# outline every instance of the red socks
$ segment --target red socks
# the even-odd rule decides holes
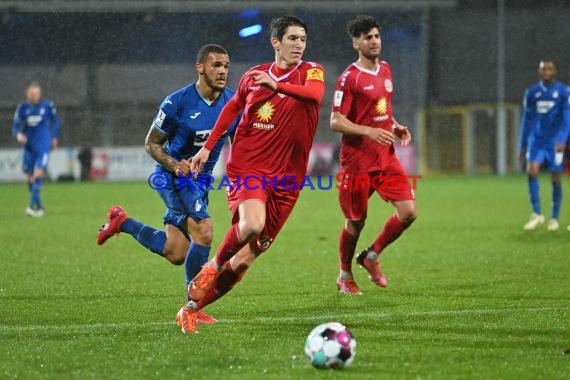
[[[247,242],[240,241],[238,230],[238,225],[236,222],[228,231],[225,236],[221,244],[218,248],[215,256],[215,260],[218,266],[221,267],[235,255]]]
[[[348,233],[344,227],[343,228],[339,237],[339,257],[341,270],[348,272],[351,272],[352,264],[352,260],[354,256],[355,252],[356,245],[358,240],[358,235],[354,236]]]
[[[372,244],[370,248],[376,253],[382,252],[385,248],[399,237],[409,226],[409,224],[405,225],[401,222],[395,214],[387,220],[383,228],[375,240]]]
[[[236,274],[231,268],[230,262],[228,260],[224,265],[222,273],[217,278],[215,283],[198,304],[198,308],[202,308],[214,302],[223,296],[231,290],[237,283],[241,281],[246,272],[244,272],[240,275]]]

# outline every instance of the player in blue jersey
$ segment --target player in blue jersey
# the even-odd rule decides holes
[[[43,178],[47,167],[49,152],[57,147],[60,125],[55,106],[51,101],[42,98],[42,88],[37,82],[33,82],[27,87],[26,94],[27,100],[19,104],[15,112],[12,131],[18,142],[24,146],[23,161],[23,170],[27,177],[28,187],[30,194],[30,202],[25,212],[28,216],[39,217],[44,216],[44,208],[40,196]]]
[[[156,169],[152,175],[155,181],[159,179],[155,187],[167,207],[164,217],[164,230],[155,229],[127,216],[126,212],[119,206],[114,206],[109,210],[107,222],[100,230],[96,241],[100,245],[119,232],[125,232],[133,236],[140,244],[176,265],[184,263],[186,272],[186,287],[208,259],[212,240],[213,228],[211,218],[207,210],[208,202],[208,186],[213,168],[219,157],[225,138],[218,142],[203,169],[194,177],[190,172],[190,158],[202,147],[215,123],[224,105],[232,98],[234,91],[226,87],[229,65],[229,58],[225,49],[219,45],[209,44],[202,47],[198,52],[195,67],[199,77],[196,83],[191,84],[167,96],[162,103],[146,137],[145,147],[148,154],[157,161]],[[204,323],[215,323],[216,320],[202,312],[198,321]],[[232,135],[236,125],[237,119],[225,136]]]
[[[530,219],[524,226],[524,230],[533,230],[545,221],[540,204],[538,175],[541,165],[545,165],[551,174],[552,186],[552,204],[551,219],[548,224],[548,230],[554,231],[559,229],[559,216],[562,198],[561,175],[564,164],[564,151],[570,128],[570,107],[567,87],[556,79],[556,67],[553,61],[544,59],[540,62],[538,72],[540,81],[525,91],[519,145],[520,158],[526,158],[527,166],[529,195],[532,208],[532,214]]]

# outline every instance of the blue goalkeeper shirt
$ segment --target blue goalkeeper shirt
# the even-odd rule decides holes
[[[12,133],[15,137],[21,131],[27,138],[27,142],[25,145],[25,149],[29,150],[36,154],[48,153],[51,149],[51,140],[59,137],[60,125],[56,109],[52,101],[44,100],[40,100],[37,104],[33,104],[28,101],[23,102],[18,105],[15,113],[12,128]]]
[[[214,102],[210,102],[199,94],[195,84],[191,84],[166,97],[162,103],[153,123],[154,127],[166,135],[166,152],[178,161],[194,156],[205,143],[222,109],[235,93],[232,89],[225,88]],[[239,117],[232,125],[211,151],[207,162],[200,173],[200,176],[210,176],[218,159],[226,137],[234,133]],[[162,170],[167,170],[163,168],[159,165]]]
[[[556,143],[565,144],[567,140],[570,129],[570,107],[567,87],[559,81],[555,81],[547,85],[541,81],[536,84],[525,91],[519,145],[519,150],[526,149],[530,146],[542,148],[548,148],[553,147]]]

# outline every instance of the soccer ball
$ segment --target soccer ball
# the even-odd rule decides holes
[[[329,322],[318,326],[313,329],[306,340],[304,350],[312,365],[318,368],[324,369],[331,368],[335,369],[349,366],[354,359],[356,352],[356,341],[350,331],[342,324],[335,322]]]

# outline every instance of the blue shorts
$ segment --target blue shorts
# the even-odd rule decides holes
[[[33,174],[34,169],[39,169],[46,170],[48,162],[49,151],[41,152],[35,152],[28,148],[24,148],[23,161],[23,172],[29,175]]]
[[[546,165],[548,171],[556,173],[563,171],[564,167],[564,152],[556,152],[554,146],[547,146],[529,145],[527,150],[526,157],[527,162],[537,162],[541,165]]]
[[[209,202],[208,197],[208,188],[200,185],[199,181],[195,180],[189,180],[179,181],[174,175],[164,172],[160,172],[169,178],[157,191],[164,202],[167,208],[163,218],[164,222],[175,226],[183,231],[187,231],[187,224],[186,219],[189,217],[195,221],[199,222],[210,217],[207,208]]]

